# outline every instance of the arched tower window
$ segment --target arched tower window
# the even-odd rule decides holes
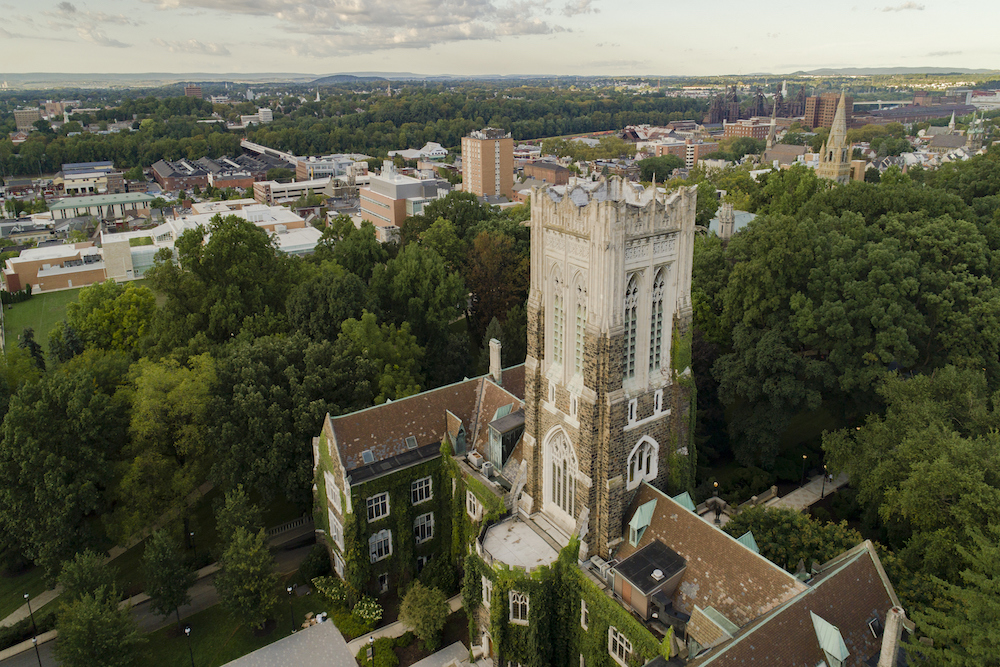
[[[628,283],[625,298],[625,378],[635,378],[636,364],[637,320],[638,282],[636,275],[632,275]]]
[[[654,481],[658,473],[658,444],[649,437],[644,437],[634,447],[628,459],[627,484],[627,489],[635,488],[641,481]]]
[[[558,268],[553,274],[552,315],[552,357],[553,363],[559,364],[563,363],[564,357],[564,337],[565,309],[563,291],[563,284]]]
[[[664,269],[660,269],[653,282],[650,337],[649,358],[649,371],[659,370],[661,366],[661,355],[663,339],[663,303],[664,281]]]
[[[578,281],[576,291],[576,311],[575,334],[574,365],[574,372],[581,375],[583,371],[584,345],[584,337],[587,314],[587,290]]]
[[[575,499],[576,459],[569,441],[563,432],[560,431],[553,436],[551,442],[552,490],[551,499],[558,507],[571,516],[574,516]]]

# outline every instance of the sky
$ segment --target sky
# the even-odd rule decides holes
[[[783,73],[827,67],[952,67],[1000,69],[1000,47],[994,35],[1000,8],[993,0],[877,0],[872,4],[841,4],[835,12],[827,4],[786,0],[718,0],[708,3],[669,0],[271,0],[0,0],[0,74],[26,72],[193,72],[226,73],[285,72],[325,74],[366,71],[456,75],[523,74],[598,75],[689,75]]]

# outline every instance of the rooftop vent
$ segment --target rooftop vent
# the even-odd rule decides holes
[[[651,575],[653,579],[657,581],[661,581],[664,577],[662,570],[658,569],[654,569]]]

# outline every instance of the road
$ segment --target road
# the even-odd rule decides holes
[[[180,611],[182,620],[218,603],[218,596],[213,585],[214,575],[199,580],[190,590],[192,604],[182,607]],[[141,631],[145,633],[151,632],[176,622],[176,617],[172,615],[166,618],[153,613],[149,608],[149,602],[134,606],[133,614],[136,618]],[[277,573],[285,574],[295,571],[307,555],[313,545],[309,544],[297,548],[279,551],[275,555]],[[0,662],[0,667],[38,667],[38,660],[34,651],[28,651]],[[53,656],[55,640],[38,646],[42,661],[42,667],[54,667],[58,665]]]

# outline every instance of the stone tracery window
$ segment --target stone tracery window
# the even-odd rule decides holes
[[[578,374],[582,374],[583,369],[584,349],[584,337],[587,314],[587,291],[582,285],[578,283],[576,291],[576,321],[575,332],[574,371]]]
[[[656,478],[658,470],[658,445],[651,438],[645,437],[638,442],[628,459],[627,488],[631,489],[639,485],[643,481],[651,481]]]
[[[563,432],[559,431],[552,438],[550,442],[551,453],[552,495],[551,500],[567,514],[574,517],[576,482],[576,458],[572,450],[572,446]]]
[[[636,369],[637,316],[638,294],[638,283],[637,276],[633,274],[628,283],[625,298],[625,378],[634,378]]]
[[[553,273],[552,312],[552,357],[553,363],[562,364],[564,359],[565,313],[565,307],[563,291],[564,287],[562,279],[557,268]]]
[[[663,318],[664,268],[656,274],[653,285],[650,335],[649,366],[650,371],[659,370],[661,366],[661,357],[663,333]]]

